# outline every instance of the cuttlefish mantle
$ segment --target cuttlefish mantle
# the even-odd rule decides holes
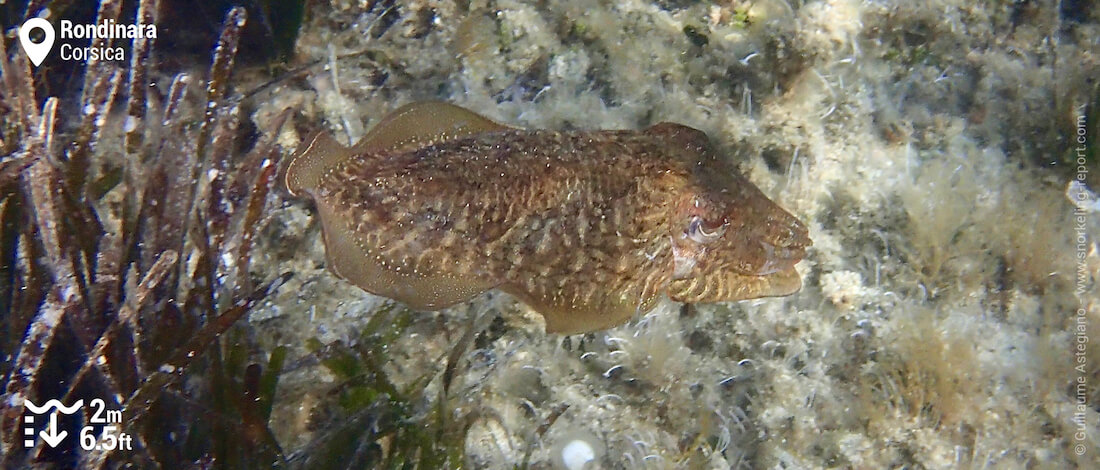
[[[328,265],[333,272],[364,290],[402,302],[414,309],[436,311],[494,288],[510,293],[544,316],[548,332],[569,334],[587,332],[619,325],[638,313],[651,310],[663,294],[680,302],[719,302],[792,294],[802,287],[794,266],[812,243],[803,224],[768,198],[715,154],[705,133],[676,123],[661,123],[639,131],[620,130],[562,132],[511,128],[454,105],[431,102],[406,105],[389,114],[356,145],[344,147],[322,132],[307,140],[285,168],[285,184],[290,193],[312,198],[319,212]]]

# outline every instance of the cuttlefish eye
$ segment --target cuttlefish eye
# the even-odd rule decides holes
[[[701,217],[697,216],[693,216],[690,220],[685,234],[687,238],[698,243],[703,244],[713,242],[722,236],[728,224],[724,223],[718,224],[709,224]]]

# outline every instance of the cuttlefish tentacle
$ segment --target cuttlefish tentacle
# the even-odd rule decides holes
[[[683,302],[712,302],[791,294],[802,284],[794,266],[811,244],[805,227],[714,154],[704,133],[679,124],[662,123],[641,131],[560,132],[523,130],[502,125],[460,107],[442,103],[419,103],[402,107],[387,116],[356,145],[346,148],[324,134],[313,136],[291,160],[284,173],[289,192],[313,199],[320,216],[328,264],[335,273],[369,292],[399,300],[416,309],[440,309],[494,288],[508,292],[543,315],[549,332],[580,333],[614,326],[653,308],[663,294]]]

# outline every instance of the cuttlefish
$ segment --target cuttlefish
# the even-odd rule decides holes
[[[418,310],[440,310],[495,288],[514,296],[544,316],[547,332],[573,334],[613,327],[655,307],[662,295],[683,303],[731,301],[792,294],[801,288],[801,279],[794,267],[811,244],[806,227],[719,157],[704,132],[679,124],[663,122],[641,130],[562,131],[528,130],[502,125],[466,109],[445,103],[429,102],[406,105],[390,113],[356,144],[346,148],[321,131],[297,150],[285,170],[285,185],[291,194],[312,198],[319,215],[328,266],[335,274],[371,293],[391,298]]]

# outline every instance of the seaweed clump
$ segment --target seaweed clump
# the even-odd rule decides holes
[[[73,468],[174,467],[186,461],[204,468],[271,467],[284,458],[267,425],[284,349],[261,356],[235,324],[290,276],[286,274],[255,280],[251,278],[252,240],[273,187],[279,153],[271,131],[241,151],[240,101],[229,96],[230,76],[246,15],[242,7],[228,9],[205,80],[183,72],[173,76],[153,71],[153,38],[133,39],[128,63],[94,62],[86,65],[75,114],[57,111],[66,97],[36,95],[43,72],[36,77],[24,55],[0,48],[0,258],[0,320],[0,353],[9,359],[0,364],[3,394],[0,398],[0,468],[26,468],[39,465]],[[71,435],[54,449],[37,438],[29,448],[24,440],[25,403],[41,403],[57,398],[65,405],[100,398],[123,415],[118,431],[133,436],[132,451],[86,450],[75,435],[91,418],[91,406],[59,422]],[[95,21],[120,20],[122,1],[102,0]],[[155,23],[155,1],[141,0],[135,13],[141,22]],[[162,77],[172,77],[166,91],[157,86]],[[41,431],[45,420],[38,419],[34,433]]]
[[[451,350],[433,363],[446,365],[428,369],[405,384],[395,382],[384,366],[387,351],[397,338],[406,335],[415,313],[405,308],[391,304],[373,313],[358,337],[352,343],[335,342],[325,345],[314,338],[307,346],[314,356],[337,380],[327,392],[327,398],[313,419],[321,431],[301,450],[288,458],[289,468],[304,469],[409,468],[459,468],[466,462],[464,443],[469,428],[478,411],[463,412],[459,403],[466,394],[447,394],[464,356],[479,328],[478,315],[473,316],[466,333],[454,343]]]

